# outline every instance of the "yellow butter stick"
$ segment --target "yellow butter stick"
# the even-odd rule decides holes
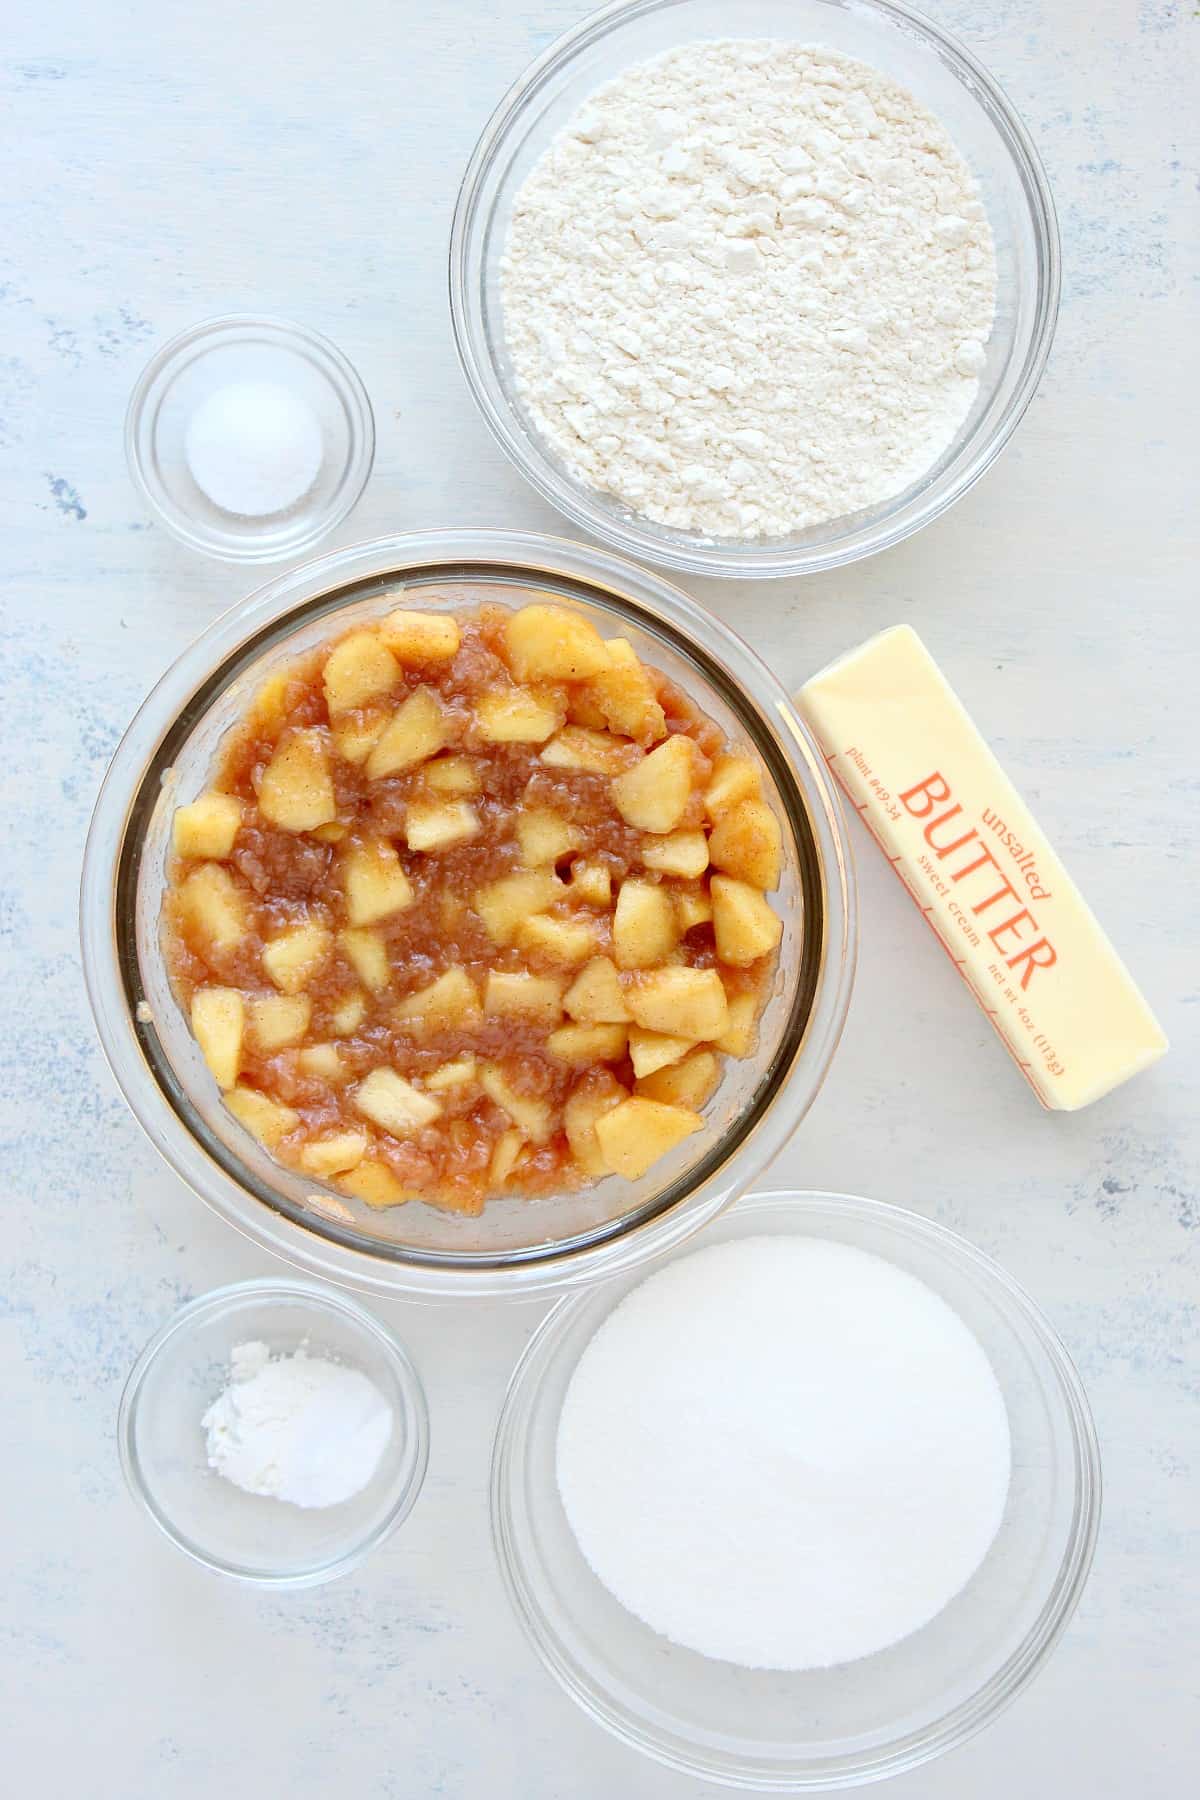
[[[1096,1100],[1164,1055],[1168,1041],[1130,975],[1026,806],[915,632],[904,625],[884,632],[821,671],[800,691],[799,704],[837,778],[1044,1106],[1073,1111]]]

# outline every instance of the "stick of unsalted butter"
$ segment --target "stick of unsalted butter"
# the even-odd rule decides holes
[[[1161,1028],[1064,867],[916,633],[903,625],[875,637],[813,677],[798,694],[799,705],[837,778],[1045,1107],[1073,1111],[1099,1098],[1158,1059],[1168,1046]]]

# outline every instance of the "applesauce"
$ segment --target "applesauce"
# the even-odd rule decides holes
[[[622,638],[605,639],[569,610],[535,601],[516,610],[490,605],[454,616],[401,609],[339,635],[270,676],[225,742],[210,791],[176,811],[163,927],[172,983],[229,1109],[281,1161],[374,1208],[415,1200],[476,1215],[491,1195],[556,1193],[615,1173],[634,1179],[701,1125],[724,1057],[752,1054],[759,1008],[783,929],[766,896],[780,879],[780,833],[756,764]]]

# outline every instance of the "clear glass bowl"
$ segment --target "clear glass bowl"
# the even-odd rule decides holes
[[[189,1303],[150,1340],[131,1371],[119,1406],[118,1445],[128,1487],[163,1533],[183,1552],[210,1569],[248,1583],[285,1589],[311,1586],[333,1579],[357,1565],[405,1519],[422,1488],[428,1456],[428,1417],[422,1381],[402,1345],[355,1301],[304,1282],[262,1279],[215,1290]],[[232,1349],[251,1340],[265,1342],[272,1354],[293,1354],[298,1348],[360,1370],[390,1402],[394,1428],[375,1474],[359,1494],[328,1508],[308,1509],[244,1492],[208,1467],[202,1416],[228,1383]]]
[[[966,49],[931,21],[890,0],[741,0],[735,11],[724,0],[622,0],[599,9],[550,45],[509,91],[486,126],[466,169],[453,222],[449,271],[452,319],[461,363],[476,401],[500,446],[548,502],[601,540],[657,563],[698,574],[737,578],[794,576],[847,563],[895,544],[937,517],[975,482],[1003,448],[1033,395],[1048,357],[1060,297],[1059,235],[1047,178],[1029,135],[997,84]],[[945,125],[978,180],[995,239],[998,279],[996,318],[976,402],[952,445],[921,479],[886,503],[779,540],[748,542],[706,539],[656,524],[574,478],[523,414],[504,337],[499,268],[516,195],[542,154],[593,90],[622,70],[687,41],[733,35],[818,44],[873,65],[906,87]]]
[[[1033,1302],[1000,1267],[955,1234],[914,1214],[874,1201],[830,1194],[771,1193],[746,1197],[707,1229],[704,1245],[764,1234],[810,1235],[859,1247],[910,1272],[943,1298],[974,1333],[991,1361],[1008,1409],[1014,1465],[1006,1511],[996,1540],[976,1575],[944,1611],[922,1630],[881,1653],[840,1667],[797,1673],[751,1671],[675,1646],[625,1610],[598,1581],[577,1546],[556,1488],[556,1442],[562,1401],[580,1355],[605,1318],[646,1272],[641,1270],[559,1302],[541,1323],[514,1371],[497,1428],[491,1480],[494,1543],[503,1578],[518,1618],[550,1673],[591,1717],[632,1746],[692,1776],[758,1791],[788,1792],[854,1786],[914,1767],[965,1740],[997,1716],[1043,1665],[1074,1611],[1089,1571],[1098,1528],[1101,1482],[1098,1447],[1086,1397],[1063,1345]]]
[[[822,757],[783,690],[741,638],[665,581],[599,550],[520,533],[452,531],[394,538],[336,553],[277,579],[208,628],[155,687],[117,749],[97,803],[84,861],[81,931],[85,978],[104,1051],[130,1107],[174,1170],[219,1213],[253,1239],[313,1273],[378,1292],[424,1296],[523,1294],[623,1270],[690,1234],[754,1181],[802,1119],[824,1077],[844,1023],[854,968],[856,913],[850,854],[840,809]],[[785,917],[784,938],[754,1057],[727,1061],[722,1084],[706,1109],[707,1127],[635,1184],[613,1176],[578,1194],[492,1201],[479,1219],[463,1219],[417,1203],[376,1212],[276,1163],[226,1110],[170,987],[158,930],[173,809],[205,787],[220,741],[269,670],[338,629],[396,606],[400,584],[419,608],[450,609],[489,598],[512,604],[524,588],[546,593],[590,618],[608,635],[619,632],[682,686],[729,735],[756,751],[783,832],[785,870],[776,902]]]
[[[173,338],[156,353],[135,384],[126,416],[125,443],[130,474],[146,505],[175,536],[194,550],[228,561],[261,562],[288,559],[311,549],[347,516],[359,499],[373,466],[375,442],[374,419],[367,393],[354,367],[330,340],[291,321],[253,315],[228,315],[204,321]],[[277,385],[302,402],[315,419],[321,433],[321,462],[311,487],[285,510],[260,516],[239,516],[216,505],[194,480],[186,457],[186,430],[197,408],[222,388],[247,382]]]

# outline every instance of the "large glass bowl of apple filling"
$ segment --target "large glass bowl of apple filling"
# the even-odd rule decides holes
[[[855,905],[848,841],[827,771],[784,691],[736,634],[663,580],[599,549],[496,530],[412,534],[337,553],[280,578],[215,622],[160,681],[122,739],[98,801],[85,858],[81,918],[85,976],[106,1056],[135,1115],[178,1174],[231,1223],[296,1265],[366,1289],[428,1297],[535,1292],[625,1270],[695,1231],[753,1181],[798,1125],[824,1077],[844,1023],[854,967]]]

